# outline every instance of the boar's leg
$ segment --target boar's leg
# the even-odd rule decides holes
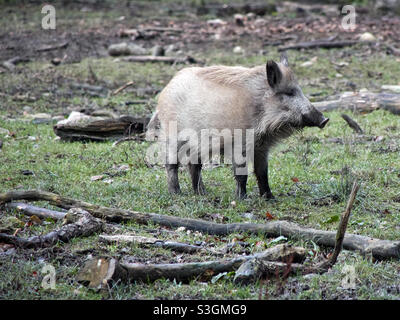
[[[180,189],[178,177],[178,164],[166,164],[167,177],[168,187],[168,191],[171,193],[179,193],[180,191]]]
[[[260,195],[267,198],[268,199],[273,199],[274,197],[270,189],[268,179],[268,153],[264,151],[258,150],[255,151],[254,160],[254,169],[258,184]]]
[[[244,172],[240,172],[243,170],[248,170],[243,168],[247,167],[244,163],[244,165],[238,165],[234,163],[233,166],[234,174],[236,182],[236,197],[240,199],[242,199],[246,198],[247,193],[246,192],[246,188],[248,175],[246,174],[240,174]]]
[[[205,188],[201,176],[202,164],[193,164],[189,163],[188,166],[189,172],[191,177],[193,189],[196,194],[199,194],[204,195],[205,193]]]

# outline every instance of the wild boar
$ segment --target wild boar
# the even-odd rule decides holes
[[[268,180],[268,154],[272,146],[297,131],[309,126],[324,127],[329,119],[316,109],[304,95],[288,64],[287,56],[283,53],[279,63],[269,59],[266,64],[252,68],[223,66],[197,67],[186,68],[177,73],[160,94],[156,111],[149,125],[151,128],[158,121],[160,128],[160,140],[165,141],[167,148],[165,163],[167,175],[168,189],[171,194],[180,192],[178,177],[178,167],[182,160],[182,155],[188,156],[187,166],[191,177],[193,189],[196,193],[203,194],[205,190],[201,175],[203,155],[215,149],[210,142],[216,136],[219,140],[218,132],[224,131],[223,137],[229,143],[217,144],[217,151],[222,152],[237,139],[242,146],[241,156],[248,158],[249,149],[253,153],[251,159],[254,165],[254,172],[257,179],[260,195],[269,199],[273,197]],[[231,157],[236,183],[236,196],[243,199],[246,195],[247,173],[236,169],[247,167],[247,163],[240,162]],[[181,133],[186,131],[195,133],[196,139],[189,139]],[[252,139],[244,141],[244,133],[253,131]],[[209,136],[202,136],[202,132],[209,129],[215,130]],[[243,133],[238,139],[234,132]],[[250,143],[251,148],[247,148]]]

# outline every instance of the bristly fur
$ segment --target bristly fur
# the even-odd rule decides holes
[[[277,63],[271,60],[264,65],[252,68],[238,67],[216,66],[202,68],[198,67],[186,68],[180,71],[170,82],[159,95],[157,110],[148,128],[153,129],[158,118],[161,126],[161,137],[165,138],[167,144],[177,138],[179,134],[188,129],[200,136],[203,129],[229,130],[231,135],[237,129],[243,133],[254,128],[254,140],[246,142],[245,154],[248,146],[254,148],[252,154],[254,158],[254,172],[256,176],[260,195],[271,199],[273,196],[268,183],[268,155],[270,148],[281,140],[289,136],[302,128],[305,119],[310,119],[309,123],[318,125],[322,115],[312,106],[301,90],[285,58]],[[184,145],[195,151],[193,159],[189,159],[188,167],[191,175],[193,188],[196,193],[204,193],[204,188],[201,178],[201,165],[197,161],[202,159],[198,141]],[[176,193],[180,190],[178,178],[178,163],[167,160],[166,166],[168,187],[169,192]],[[246,192],[247,171],[239,173],[235,170],[243,165],[239,159],[232,158],[237,188],[236,195],[241,198],[245,196]],[[170,132],[169,127],[170,122],[176,124],[177,130]],[[244,140],[231,136],[243,144]],[[207,154],[211,151],[207,148],[203,151]],[[222,143],[218,148],[223,151]]]

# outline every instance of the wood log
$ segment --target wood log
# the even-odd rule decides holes
[[[279,245],[268,249],[263,252],[254,255],[242,256],[230,259],[202,262],[167,264],[151,264],[133,263],[128,260],[123,260],[119,262],[113,259],[106,260],[97,258],[87,262],[78,276],[78,281],[90,279],[92,285],[97,286],[102,283],[120,280],[127,281],[154,281],[162,278],[186,282],[199,277],[203,280],[208,280],[219,273],[236,271],[242,263],[257,257],[262,257],[263,261],[270,258],[269,262],[285,260],[289,254],[296,254],[300,262],[305,258],[305,250],[302,248],[297,248],[286,245]],[[277,263],[276,267],[287,268],[286,264],[282,263]]]
[[[61,121],[54,126],[53,129],[56,135],[60,137],[61,139],[69,141],[84,140],[105,141],[110,140],[117,140],[130,135],[144,132],[147,124],[151,119],[148,117],[142,117],[138,118],[130,116],[123,116],[115,118],[103,118],[86,116],[84,121]]]
[[[0,194],[0,203],[4,203],[16,200],[39,201],[48,201],[52,204],[61,208],[68,209],[74,207],[78,207],[90,212],[93,216],[113,222],[128,221],[135,221],[136,223],[143,224],[153,223],[172,228],[185,227],[186,229],[221,236],[241,232],[255,234],[263,234],[268,237],[284,236],[290,238],[299,239],[311,239],[317,244],[329,247],[334,247],[336,243],[336,232],[320,230],[300,226],[294,223],[283,221],[270,221],[264,224],[248,223],[232,223],[226,224],[209,222],[201,220],[164,215],[153,213],[145,213],[129,210],[105,207],[66,197],[61,196],[53,193],[37,190],[18,190]],[[366,236],[353,234],[347,234],[343,241],[343,248],[349,250],[358,251],[364,255],[371,255],[378,260],[394,258],[400,259],[400,241],[383,240]]]
[[[349,92],[342,94],[340,98],[336,100],[317,102],[312,103],[317,109],[321,111],[348,110],[362,113],[371,112],[378,109],[383,109],[388,111],[394,114],[400,114],[400,94],[394,93],[383,93],[361,92]]]
[[[127,281],[127,271],[121,267],[118,261],[114,259],[100,258],[95,258],[97,259],[92,259],[86,262],[83,268],[77,276],[77,281],[93,289],[108,289],[110,284],[112,281],[116,282],[119,280]]]
[[[65,225],[60,228],[42,236],[34,236],[27,239],[2,233],[0,233],[0,241],[24,248],[33,248],[48,247],[54,245],[59,241],[66,243],[70,241],[72,238],[84,236],[89,236],[96,232],[101,231],[103,224],[100,219],[95,218],[86,211],[79,208],[71,208],[67,215],[68,219],[74,221],[74,222]]]

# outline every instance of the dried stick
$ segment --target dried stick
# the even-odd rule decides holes
[[[115,95],[122,91],[128,87],[134,85],[134,83],[135,82],[132,81],[128,82],[119,88],[114,91],[113,94],[114,95]]]

